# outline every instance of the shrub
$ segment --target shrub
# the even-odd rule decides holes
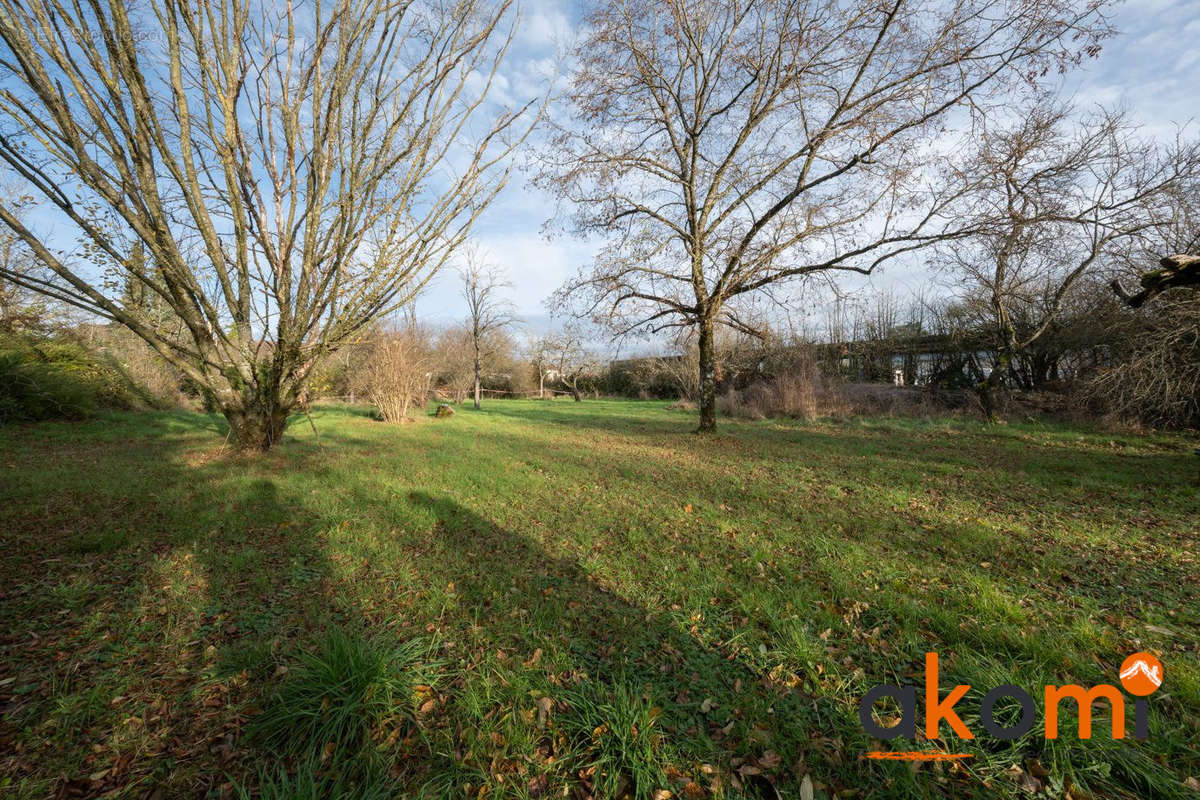
[[[1121,349],[1111,366],[1100,371],[1085,389],[1084,396],[1091,404],[1125,420],[1134,420],[1153,426],[1184,428],[1200,426],[1200,292],[1176,292],[1161,298],[1142,314],[1131,328]]]
[[[76,343],[54,340],[33,340],[16,337],[0,339],[0,423],[60,419],[82,419],[101,409],[135,409],[158,405],[147,391],[130,380],[112,359],[89,352]]]
[[[382,419],[387,422],[404,422],[408,417],[410,408],[423,408],[429,393],[431,360],[427,338],[424,332],[413,323],[399,329],[378,331],[370,340],[369,347],[358,369],[359,385],[377,409]]]
[[[182,391],[183,377],[179,371],[171,365],[141,339],[125,328],[113,325],[97,326],[86,328],[89,344],[79,343],[89,352],[97,353],[116,368],[135,389],[148,405],[159,408],[186,407],[190,405],[188,396]]]
[[[731,387],[718,400],[718,409],[726,415],[751,419],[782,416],[809,419],[846,411],[846,403],[839,384],[825,377],[810,354],[803,350],[796,350],[779,366],[775,374],[752,382],[741,390]]]
[[[643,399],[672,399],[687,395],[690,385],[686,379],[691,377],[689,372],[679,366],[687,357],[662,358],[647,357],[616,361],[607,366],[598,380],[597,388],[607,394]],[[698,372],[698,366],[687,364],[683,367],[694,367]]]
[[[978,402],[974,392],[964,389],[953,390],[930,386],[920,387],[906,387],[883,384],[854,383],[841,386],[841,394],[848,413],[867,416],[894,416],[922,418],[950,414],[978,414]],[[1008,408],[1007,401],[1003,401],[1002,411]]]

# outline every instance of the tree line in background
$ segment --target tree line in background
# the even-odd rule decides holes
[[[748,418],[783,416],[810,418],[833,414],[912,414],[1053,415],[1130,422],[1159,427],[1200,427],[1200,291],[1168,292],[1135,309],[1124,303],[1098,274],[1073,283],[1061,296],[1051,287],[1006,299],[1007,320],[1026,345],[1008,355],[988,292],[966,283],[958,294],[903,296],[888,291],[841,298],[829,306],[827,317],[813,331],[788,333],[761,323],[753,333],[719,328],[713,342],[717,413]],[[497,325],[478,337],[469,313],[459,325],[426,325],[409,312],[375,325],[318,366],[303,399],[372,404],[381,420],[402,423],[420,415],[430,402],[487,402],[512,397],[579,400],[598,395],[679,401],[692,408],[700,399],[698,342],[686,331],[665,348],[665,355],[613,359],[590,347],[581,330],[568,326],[548,334],[530,335],[515,324]],[[85,416],[98,408],[212,407],[201,389],[122,326],[78,321],[38,299],[10,292],[0,300],[0,421]],[[1058,307],[1051,320],[1045,320],[1048,302]]]
[[[900,374],[928,385],[968,389],[988,419],[998,419],[1009,391],[1086,386],[1118,414],[1160,424],[1196,424],[1196,262],[1199,147],[1194,140],[1150,141],[1116,110],[1076,110],[1055,97],[1056,77],[1096,54],[1111,31],[1101,2],[955,0],[932,7],[895,0],[610,0],[592,5],[559,113],[543,115],[551,94],[505,106],[490,92],[515,34],[512,3],[351,0],[275,7],[252,0],[133,6],[122,0],[80,5],[56,0],[0,0],[0,158],[17,188],[0,199],[4,325],[27,334],[67,308],[86,315],[65,352],[25,336],[5,351],[6,385],[22,387],[9,416],[71,370],[117,386],[132,369],[225,415],[238,447],[262,450],[278,442],[289,415],[319,393],[368,397],[386,419],[404,419],[433,392],[480,405],[487,391],[594,392],[656,393],[668,383],[698,407],[700,431],[712,431],[720,408],[783,414],[833,401],[838,385]],[[575,326],[541,342],[515,343],[501,272],[469,253],[472,228],[506,183],[518,153],[533,152],[536,183],[569,203],[566,229],[602,240],[598,255],[554,296],[555,310],[624,334],[677,335],[674,357],[605,367]],[[763,303],[802,307],[814,282],[906,263],[930,266],[952,289],[936,302],[910,303],[902,326],[874,320],[868,335],[779,336],[752,313]],[[462,264],[467,325],[433,332],[402,313],[437,271]],[[48,214],[77,236],[73,245],[38,233]],[[1144,291],[1105,293],[1104,282],[1135,275]],[[546,132],[533,149],[523,146],[539,122]]]

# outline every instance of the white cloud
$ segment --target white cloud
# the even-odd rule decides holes
[[[522,3],[521,14],[521,25],[517,33],[517,44],[521,47],[553,49],[569,40],[573,34],[573,26],[568,13],[568,5],[560,0],[526,0]]]
[[[1196,64],[1200,56],[1194,48],[1194,36],[1184,35],[1189,31],[1200,31],[1200,0],[1132,0],[1117,8],[1112,21],[1121,34],[1106,42],[1098,59],[1086,63],[1081,71],[1068,80],[1067,88],[1081,102],[1098,102],[1109,106],[1122,105],[1143,125],[1147,134],[1171,137],[1178,126],[1200,118],[1200,93],[1195,90],[1200,81]]]

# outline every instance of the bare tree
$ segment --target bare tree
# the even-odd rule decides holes
[[[1118,347],[1113,348],[1111,363],[1093,379],[1092,396],[1118,415],[1157,425],[1200,427],[1200,257],[1184,255],[1200,253],[1200,173],[1193,173],[1170,201],[1171,219],[1138,239],[1129,241],[1109,259],[1116,275],[1110,284],[1128,305],[1131,319],[1121,328]],[[1122,277],[1138,276],[1143,290],[1132,296],[1120,289]],[[1161,258],[1160,269],[1145,273],[1145,267],[1162,253],[1180,254]]]
[[[553,337],[549,334],[536,336],[529,341],[527,352],[530,363],[538,377],[538,398],[545,398],[545,381],[554,368],[555,343]]]
[[[946,244],[943,257],[952,268],[954,279],[979,310],[980,328],[994,357],[990,372],[976,386],[985,415],[992,421],[997,417],[995,393],[1011,375],[1017,357],[1029,350],[1057,323],[1075,285],[1125,240],[1142,235],[1171,217],[1173,192],[1196,166],[1195,153],[1187,147],[1168,154],[1140,138],[1121,114],[1100,112],[1077,121],[1067,105],[1042,103],[1025,113],[1017,124],[983,132],[975,153],[964,166],[975,189],[971,208],[962,213],[973,220],[975,234]]]
[[[467,326],[470,334],[473,353],[473,394],[474,408],[479,409],[481,401],[481,378],[484,365],[493,353],[490,344],[496,340],[497,336],[516,321],[514,307],[500,292],[511,286],[496,266],[487,262],[478,249],[469,249],[467,253],[465,266],[461,269],[462,295],[468,306]]]
[[[469,331],[463,324],[456,324],[443,328],[435,338],[434,357],[435,389],[450,392],[454,403],[461,403],[470,391],[473,384],[473,349],[471,345]]]
[[[1108,29],[1099,3],[1076,0],[1035,0],[1000,5],[990,0],[955,0],[934,5],[888,0],[604,0],[592,14],[570,93],[572,117],[556,129],[540,180],[576,204],[575,231],[605,235],[609,242],[590,267],[562,289],[564,294],[621,331],[686,325],[698,331],[701,431],[715,429],[714,329],[719,323],[741,328],[736,307],[743,296],[780,289],[790,279],[840,271],[869,273],[882,262],[947,236],[954,191],[933,189],[931,143],[953,120],[982,113],[1051,68],[1064,68],[1097,48]]]
[[[512,34],[506,23],[512,0],[333,0],[327,3],[171,0],[136,6],[128,0],[0,0],[1,158],[84,244],[72,254],[22,221],[10,204],[0,202],[0,219],[52,273],[44,279],[3,271],[3,277],[129,328],[203,390],[227,418],[241,448],[265,449],[277,442],[317,360],[408,300],[454,254],[508,175],[509,155],[537,116],[529,108],[497,109],[487,96]],[[122,288],[132,281],[170,308],[173,323],[164,328],[121,301]]]
[[[553,354],[550,361],[557,379],[571,394],[575,402],[582,402],[581,380],[598,372],[602,361],[599,355],[588,346],[582,330],[578,327],[569,325],[549,339],[549,351]]]

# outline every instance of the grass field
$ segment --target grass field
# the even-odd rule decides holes
[[[716,437],[693,436],[694,418],[658,402],[501,402],[400,428],[372,421],[364,409],[326,408],[293,423],[285,444],[257,459],[222,452],[223,423],[185,412],[112,415],[86,423],[0,428],[0,795],[7,797],[640,797],[921,797],[1012,796],[1022,787],[1056,797],[1188,797],[1200,772],[1200,460],[1183,437],[1122,435],[1029,423],[992,427],[960,421],[725,422]],[[946,739],[935,746],[974,758],[924,764],[866,760],[872,749],[932,749],[931,741],[870,741],[858,722],[857,701],[876,683],[920,684],[925,652],[940,652],[943,690],[962,682],[976,686],[956,708],[974,731],[981,693],[998,685],[1115,684],[1121,659],[1140,649],[1161,654],[1166,682],[1150,700],[1150,741],[1111,740],[1102,703],[1093,740],[1077,739],[1072,702],[1063,703],[1062,738],[1046,741],[1040,724],[1017,741]]]

